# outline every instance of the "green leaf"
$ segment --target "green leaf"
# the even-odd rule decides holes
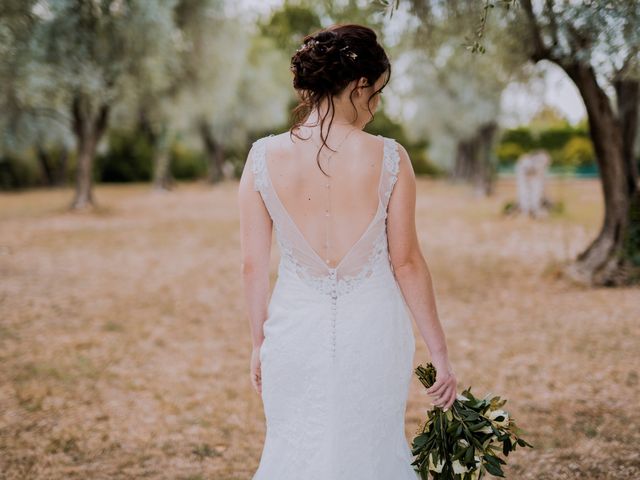
[[[527,446],[533,448],[533,445],[530,444],[523,439],[519,438],[517,440],[517,444],[523,447]]]
[[[473,459],[475,450],[473,447],[474,446],[469,446],[466,451],[465,458],[466,459],[464,459],[466,463],[470,463],[473,462],[474,458]]]
[[[501,468],[491,463],[485,463],[483,464],[488,472],[495,476],[504,477],[504,474]]]
[[[507,457],[511,450],[511,444],[510,440],[507,439],[506,441],[503,441],[503,454]]]
[[[466,451],[466,449],[465,448],[461,448],[451,457],[451,461],[457,460],[461,458],[462,458]]]
[[[468,428],[473,432],[475,432],[482,429],[483,428],[487,425],[487,423],[483,421],[483,422],[478,423]]]

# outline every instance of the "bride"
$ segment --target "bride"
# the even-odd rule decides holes
[[[252,144],[239,185],[241,268],[253,344],[250,366],[251,383],[262,398],[266,422],[266,436],[258,468],[252,480],[414,480],[419,477],[410,464],[413,460],[404,431],[404,418],[415,349],[412,317],[430,352],[438,380],[427,392],[435,405],[448,409],[455,400],[457,381],[449,361],[445,336],[438,316],[430,272],[420,249],[415,223],[416,182],[407,150],[392,138],[364,133],[363,128],[371,121],[390,74],[390,63],[373,30],[357,24],[335,25],[307,36],[292,58],[293,85],[301,100],[294,112],[294,124],[288,132],[262,137]],[[272,231],[275,235],[280,255],[277,279],[271,295],[269,274]]]

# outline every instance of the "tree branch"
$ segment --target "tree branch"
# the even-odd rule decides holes
[[[525,12],[533,42],[534,49],[530,56],[531,59],[536,62],[545,59],[551,59],[551,52],[549,47],[545,44],[541,33],[541,29],[532,7],[531,0],[521,0],[522,6]]]
[[[545,4],[544,9],[547,14],[549,21],[550,30],[553,41],[552,45],[548,46],[550,51],[559,44],[558,33],[558,26],[555,15],[553,10],[554,2],[553,0],[545,0]]]

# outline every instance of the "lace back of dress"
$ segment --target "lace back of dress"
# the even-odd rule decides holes
[[[282,265],[295,271],[299,278],[320,291],[327,294],[348,293],[371,274],[379,260],[388,261],[388,253],[386,227],[387,209],[391,194],[396,181],[399,168],[399,157],[396,143],[392,138],[383,137],[384,143],[383,162],[378,190],[379,206],[375,216],[359,239],[354,244],[336,267],[329,267],[325,262],[311,247],[280,200],[271,181],[266,162],[266,143],[271,135],[255,141],[250,152],[255,190],[259,191],[266,207],[272,219],[282,258]]]

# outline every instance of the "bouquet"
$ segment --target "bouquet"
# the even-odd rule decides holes
[[[534,447],[518,436],[521,431],[507,412],[500,408],[507,402],[498,397],[478,399],[472,395],[470,387],[457,396],[450,409],[445,412],[441,407],[435,407],[427,413],[427,419],[412,443],[412,449],[414,470],[419,473],[422,480],[429,480],[429,473],[436,480],[477,480],[483,478],[485,471],[494,476],[504,477],[501,466],[506,464],[505,460],[498,455],[502,453],[505,457],[519,445],[523,447]],[[426,389],[432,386],[436,379],[436,368],[429,362],[424,368],[421,364],[414,371]]]

